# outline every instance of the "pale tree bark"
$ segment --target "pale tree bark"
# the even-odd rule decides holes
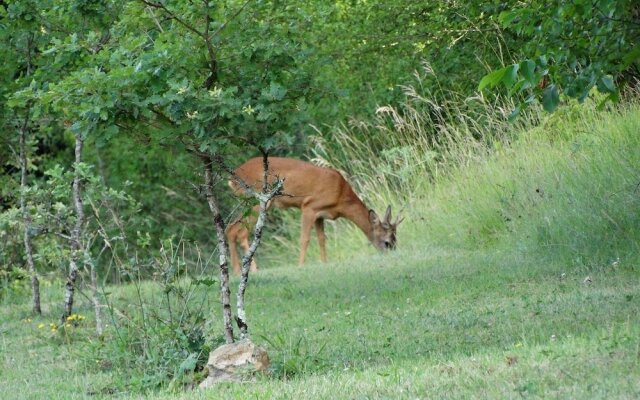
[[[229,280],[229,269],[227,256],[229,252],[225,234],[225,225],[220,210],[217,199],[213,192],[214,177],[211,157],[206,155],[201,155],[204,168],[204,188],[205,194],[209,207],[212,212],[218,240],[219,261],[221,293],[221,298],[223,309],[224,335],[226,343],[233,343],[234,341],[231,311]]]
[[[240,331],[240,338],[244,339],[248,337],[248,324],[245,311],[244,300],[249,274],[252,259],[261,241],[263,227],[266,221],[266,214],[269,203],[274,197],[281,194],[284,181],[277,178],[270,190],[268,180],[268,157],[267,153],[263,153],[263,184],[261,193],[252,192],[253,196],[259,200],[259,212],[251,244],[247,252],[242,258],[241,276],[237,296],[237,313],[236,322]],[[245,182],[241,182],[242,186],[248,187]],[[236,175],[233,179],[240,180]]]
[[[73,306],[75,286],[78,273],[78,267],[80,256],[82,251],[81,240],[81,233],[85,218],[82,199],[82,185],[79,167],[82,160],[83,140],[79,134],[75,135],[75,151],[74,178],[72,188],[72,195],[76,219],[74,227],[71,233],[71,254],[68,275],[64,293],[64,310],[61,319],[63,324],[73,312]]]
[[[32,287],[32,309],[34,313],[41,314],[39,282],[34,262],[31,235],[32,226],[31,225],[31,218],[28,211],[26,198],[27,182],[27,168],[26,143],[26,138],[28,130],[29,111],[27,111],[24,122],[20,130],[20,156],[21,178],[20,205],[23,218],[24,232],[23,241],[24,239],[25,254]]]

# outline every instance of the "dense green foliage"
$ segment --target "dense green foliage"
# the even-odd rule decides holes
[[[598,91],[607,95],[602,102],[619,100],[621,86],[635,85],[640,77],[640,9],[634,1],[603,0],[599,1],[566,1],[559,0],[551,3],[537,2],[519,5],[514,9],[500,13],[499,21],[506,29],[511,30],[524,39],[522,53],[526,60],[499,69],[484,77],[479,84],[479,89],[501,83],[512,93],[522,93],[527,98],[514,111],[514,116],[525,105],[539,98],[547,111],[555,111],[560,101],[560,93],[584,102],[593,87],[597,87]]]

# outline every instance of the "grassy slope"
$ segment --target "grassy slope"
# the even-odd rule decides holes
[[[472,168],[462,169],[421,194],[409,211],[411,219],[400,232],[401,250],[388,256],[373,255],[367,250],[348,259],[325,265],[311,263],[302,269],[286,265],[269,268],[252,278],[247,300],[253,339],[268,346],[275,368],[293,375],[282,379],[264,378],[256,384],[224,385],[204,393],[154,393],[151,398],[328,398],[639,398],[640,392],[640,260],[636,232],[640,231],[637,194],[632,187],[638,172],[640,112],[636,109],[619,116],[586,118],[564,137],[531,135],[493,157],[481,160]],[[23,303],[0,306],[0,390],[3,399],[82,398],[93,392],[108,393],[116,378],[76,362],[66,347],[36,327],[40,320],[24,322],[29,307]],[[346,238],[341,249],[334,244],[335,259],[345,259],[345,245],[359,241]],[[598,134],[578,135],[587,124]],[[547,197],[540,201],[536,188],[543,188]],[[58,292],[49,292],[48,299],[58,299]],[[43,321],[56,319],[53,311]]]

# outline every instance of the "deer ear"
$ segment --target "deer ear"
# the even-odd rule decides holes
[[[390,223],[391,219],[391,206],[389,205],[386,210],[383,221],[386,223]]]
[[[371,209],[369,211],[369,220],[372,225],[376,225],[380,223],[379,218],[375,211]]]

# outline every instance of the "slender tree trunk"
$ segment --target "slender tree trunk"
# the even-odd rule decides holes
[[[229,254],[228,245],[226,239],[224,221],[221,215],[218,203],[213,191],[213,183],[214,181],[211,156],[201,156],[204,166],[205,194],[209,207],[212,212],[218,240],[219,261],[221,293],[221,297],[223,309],[224,329],[225,339],[226,343],[233,343],[234,341],[230,300],[229,275],[229,271],[227,254]]]
[[[265,152],[263,156],[263,172],[264,170],[262,193],[254,195],[259,199],[259,212],[257,221],[254,230],[254,234],[251,245],[242,260],[241,277],[237,297],[237,315],[236,322],[240,331],[240,338],[244,339],[248,337],[248,326],[244,304],[244,298],[247,285],[251,262],[260,243],[263,229],[266,219],[266,214],[269,201],[280,193],[283,185],[283,180],[277,180],[274,185],[271,191],[269,191],[268,180],[268,156]]]
[[[20,206],[22,211],[24,230],[24,240],[25,252],[32,289],[32,294],[33,312],[40,315],[41,313],[39,282],[34,263],[31,237],[31,219],[27,207],[26,201],[27,179],[27,168],[26,141],[27,129],[29,117],[27,112],[24,123],[20,130],[20,156],[21,178]]]
[[[71,234],[71,257],[64,298],[64,311],[61,319],[63,324],[73,312],[73,301],[76,281],[78,273],[78,264],[82,250],[81,241],[81,232],[85,218],[82,200],[82,187],[79,166],[82,160],[83,140],[79,134],[76,134],[75,141],[75,152],[74,177],[72,189],[72,194],[76,217],[75,224]]]

